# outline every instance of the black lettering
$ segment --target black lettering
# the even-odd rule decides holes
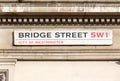
[[[85,39],[86,37],[88,33],[89,32],[83,32]]]
[[[51,32],[48,32],[47,34],[47,38],[51,38]]]
[[[24,33],[19,33],[19,38],[24,38]]]
[[[82,32],[78,32],[78,38],[82,38]]]
[[[30,38],[30,33],[28,32],[25,33],[25,38]]]
[[[38,38],[39,37],[39,33],[35,32],[34,34],[33,32],[34,38]]]
[[[45,38],[46,36],[44,32],[41,32],[40,35],[41,38]]]
[[[62,36],[62,38],[64,38],[65,32],[61,32]]]
[[[71,38],[71,33],[69,32],[66,33],[66,38]]]
[[[55,38],[59,38],[61,36],[59,34],[61,33],[57,32],[55,34]]]
[[[76,32],[73,32],[72,34],[72,38],[76,38]]]

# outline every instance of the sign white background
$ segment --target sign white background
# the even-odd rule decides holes
[[[40,30],[38,31],[32,30],[30,31],[15,31],[14,34],[14,45],[111,45],[112,43],[112,31],[110,30],[74,30],[76,31],[68,30],[54,30],[50,31]],[[34,33],[40,33],[38,34],[42,36],[34,37]],[[28,34],[29,32],[29,36]]]

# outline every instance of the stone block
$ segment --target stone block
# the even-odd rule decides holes
[[[18,0],[0,0],[0,2],[18,2]]]
[[[71,13],[76,12],[120,12],[120,4],[116,3],[115,4],[111,3],[110,4],[104,3],[96,3],[98,4],[94,3],[82,3],[84,4],[80,3],[79,4],[77,3],[65,3],[67,4],[63,3],[22,3],[20,4],[16,3],[0,3],[0,12],[15,12],[13,13],[18,12],[73,12]]]
[[[23,0],[23,2],[117,2],[115,1],[119,2],[120,0]]]
[[[16,48],[13,44],[13,40],[14,42],[13,38],[13,34],[14,30],[12,29],[0,29],[0,49],[30,49],[30,47],[28,46],[21,46],[23,47],[16,46]],[[16,28],[16,30],[17,30],[17,29]],[[24,30],[25,30],[25,29],[24,28]]]

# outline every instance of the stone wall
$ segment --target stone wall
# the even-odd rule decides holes
[[[66,46],[14,46],[13,43],[13,32],[17,30],[43,30],[47,29],[49,30],[58,29],[60,30],[65,29],[69,29],[69,26],[64,27],[58,26],[57,27],[53,26],[47,26],[49,27],[41,26],[43,27],[37,26],[38,27],[30,26],[15,26],[9,27],[1,26],[0,33],[0,57],[9,58],[25,59],[43,60],[47,59],[60,60],[86,60],[84,59],[93,60],[115,60],[120,58],[120,43],[119,39],[120,33],[119,27],[113,27],[115,26],[109,27],[99,27],[95,26],[95,27],[90,26],[86,27],[82,26],[84,27],[74,26],[70,28],[73,30],[90,29],[105,29],[112,30],[113,32],[113,44],[109,46],[88,46],[90,45],[84,46],[79,45],[75,46],[76,45],[68,46],[70,45]]]
[[[112,12],[120,12],[120,4],[118,3],[108,3],[110,4],[104,3],[86,3],[88,2],[80,3],[53,3],[49,2],[51,3],[0,3],[0,12],[10,12],[14,13],[17,12],[48,12],[46,13],[50,12],[48,13],[53,12],[70,12],[74,13],[83,12],[87,14],[89,12],[100,12],[98,13],[105,12],[109,13]]]
[[[15,58],[21,60],[116,60],[120,59],[120,43],[119,39],[120,33],[119,25],[115,25],[107,26],[108,25],[90,26],[51,26],[24,26],[26,25],[20,26],[15,25],[9,26],[2,26],[1,24],[0,29],[0,58]],[[108,29],[113,31],[113,44],[110,46],[69,46],[70,45],[66,46],[14,46],[13,43],[13,37],[12,33],[16,30],[39,30],[48,29],[50,30],[54,28],[55,29],[70,29],[68,28],[75,29]],[[67,13],[65,12],[74,13],[81,13],[88,14],[92,12],[93,13],[97,14],[103,12],[107,13],[107,14],[112,12],[112,14],[116,14],[116,12],[119,16],[120,8],[120,4],[116,2],[117,3],[102,3],[104,2],[96,3],[92,2],[94,3],[81,2],[78,0],[74,3],[60,3],[62,2],[56,3],[57,2],[53,3],[0,3],[0,15],[7,15],[11,13],[12,14],[18,14],[19,17],[19,13],[32,12],[36,13],[37,12],[42,13],[40,12],[45,12],[49,13],[53,12],[57,13],[64,12],[65,15]],[[117,0],[118,2],[120,1],[118,0]],[[79,3],[76,2],[78,1]],[[105,0],[101,0],[103,1]],[[112,0],[108,0],[110,1]]]
[[[0,0],[0,2],[120,2],[120,0]]]

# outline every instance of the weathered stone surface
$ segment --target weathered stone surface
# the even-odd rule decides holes
[[[8,60],[4,58],[4,60],[3,58],[4,62],[2,61],[0,61],[0,72],[6,72],[6,80],[5,81],[9,80],[10,81],[16,81],[14,80],[15,76],[15,62],[11,62],[10,59]],[[3,79],[2,81],[4,81]]]
[[[76,59],[82,60],[89,59],[93,60],[98,59],[106,60],[113,59],[111,60],[119,59],[120,57],[120,43],[119,39],[120,35],[120,29],[116,28],[117,27],[107,28],[97,27],[97,29],[104,29],[112,30],[113,32],[113,44],[109,46],[14,46],[13,43],[13,32],[17,30],[43,30],[47,29],[43,27],[38,28],[32,27],[18,27],[15,26],[11,27],[1,27],[0,32],[0,47],[2,55],[1,54],[0,58],[9,58],[26,59],[34,59],[41,60],[48,59],[61,60],[65,59],[72,60],[78,60]],[[76,30],[85,29],[88,27],[77,27],[73,26],[75,27],[70,29],[72,30]],[[52,30],[53,28],[54,27],[50,28],[49,26],[48,30]],[[59,27],[57,29],[61,30],[64,28]],[[95,27],[92,27],[88,29],[96,29]],[[70,27],[66,27],[66,29],[68,28]]]
[[[120,0],[23,0],[23,2],[28,2],[26,1],[33,2],[59,2],[57,1],[62,2],[119,2]]]
[[[111,3],[107,4],[108,3],[10,3],[12,4],[7,3],[3,3],[1,4],[0,5],[0,12],[15,12],[13,13],[18,12],[73,12],[71,13],[78,12],[120,12],[120,4],[116,3],[115,4]]]
[[[18,2],[18,0],[0,0],[0,2]]]
[[[13,32],[17,30],[43,30],[47,28],[47,29],[51,30],[54,28],[58,28],[62,31],[63,27],[59,26],[55,27],[36,27],[18,26],[11,26],[13,27],[7,26],[9,27],[0,26],[0,58],[13,58],[20,59],[45,60],[45,59],[52,60],[52,59],[57,60],[87,60],[85,59],[92,60],[111,60],[109,59],[113,60],[120,59],[120,38],[120,31],[119,27],[113,27],[115,26],[109,27],[105,27],[101,26],[97,27],[87,27],[83,26],[79,27],[70,27],[73,30],[75,29],[79,30],[80,29],[97,29],[108,29],[113,31],[113,44],[110,46],[14,46],[13,43]],[[108,12],[106,13],[112,12],[120,12],[120,4],[118,3],[108,3],[110,4],[102,3],[62,3],[20,3],[1,3],[0,6],[0,12],[7,12],[6,15],[9,12],[14,12],[12,13],[21,12],[70,12],[74,13],[79,12],[85,12],[85,13],[86,14],[90,14],[86,12]],[[69,28],[69,26],[67,26],[63,28],[69,29],[67,28]],[[0,13],[1,14],[3,14],[4,13]]]
[[[34,62],[36,61],[25,62],[27,61],[20,62],[18,61],[15,68],[16,76],[15,81],[23,81],[21,80],[34,81],[36,79],[38,81],[48,81],[49,78],[49,81],[79,81],[83,80],[81,81],[115,81],[113,80],[119,81],[120,79],[120,67],[119,62],[115,61],[76,61],[59,61],[55,62],[57,61],[40,61]]]

